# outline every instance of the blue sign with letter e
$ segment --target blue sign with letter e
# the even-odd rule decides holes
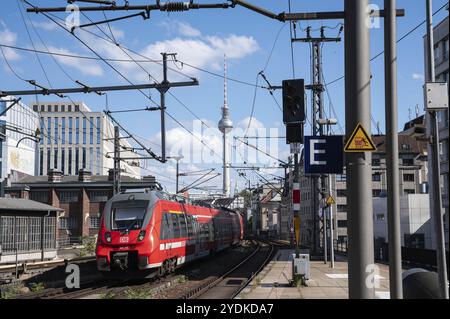
[[[305,136],[305,159],[304,164],[305,174],[343,174],[343,136]]]

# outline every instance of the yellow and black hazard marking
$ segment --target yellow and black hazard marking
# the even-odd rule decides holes
[[[348,140],[344,148],[344,152],[357,152],[376,151],[376,147],[371,138],[362,125],[359,122],[358,124]]]

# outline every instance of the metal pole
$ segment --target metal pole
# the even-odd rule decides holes
[[[397,76],[397,58],[396,35],[396,0],[384,0],[385,17],[384,28],[385,62],[385,108],[386,130],[386,155],[387,177],[387,199],[388,231],[390,299],[402,299],[403,295],[402,280],[401,232],[400,227],[400,200],[399,177],[398,133]]]
[[[323,239],[324,257],[324,264],[327,264],[327,253],[328,247],[327,243],[328,239],[327,232],[327,215],[326,217],[327,211],[326,213],[325,205],[322,209],[323,219]]]
[[[334,227],[333,226],[334,224],[332,204],[330,204],[329,207],[330,227],[330,235],[331,249],[330,254],[331,264],[331,268],[334,268],[334,264],[335,260],[334,255],[334,236],[333,231]],[[331,174],[329,174],[328,177],[328,192],[331,197],[332,195],[332,181]]]
[[[119,128],[118,126],[114,126],[114,159],[113,180],[113,194],[115,195],[119,193],[120,193],[120,133]]]
[[[176,163],[176,194],[178,194],[179,188],[179,160],[177,160]]]
[[[350,153],[346,154],[348,224],[348,265],[349,287],[349,299],[372,299],[376,296],[373,281],[374,250],[373,237],[373,217],[371,171],[371,152],[362,152],[360,153]],[[371,133],[370,118],[370,44],[368,0],[345,0],[345,101],[346,135],[348,139],[359,122]]]
[[[167,92],[168,88],[169,87],[164,87],[160,89],[159,88],[160,94],[161,118],[161,157],[163,162],[167,161],[166,160],[166,148],[165,144],[166,140],[165,131],[165,108],[166,110],[165,101],[165,93]],[[161,53],[163,57],[163,80],[160,84],[166,85],[168,84],[167,77],[167,53]]]
[[[299,183],[299,160],[298,153],[294,153],[294,173],[293,184],[295,183]],[[300,240],[300,233],[298,237],[298,239],[295,244],[295,252],[296,258],[299,258],[300,250],[299,244]],[[300,211],[298,210],[293,210],[294,221],[296,218],[300,218]],[[295,236],[295,221],[294,223],[294,238]]]
[[[430,172],[429,177],[430,189],[429,194],[431,215],[434,221],[434,228],[436,236],[436,248],[438,275],[438,279],[440,284],[441,294],[441,298],[448,299],[449,295],[447,279],[447,272],[445,250],[445,242],[443,224],[442,205],[442,201],[440,183],[439,143],[439,130],[435,111],[427,111],[427,133],[430,138],[428,146],[428,153],[431,159],[428,163]],[[434,40],[432,14],[432,0],[427,0],[426,4],[427,24],[427,70],[427,82],[435,82],[434,50]]]

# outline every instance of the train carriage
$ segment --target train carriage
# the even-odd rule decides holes
[[[167,194],[156,190],[124,191],[115,196],[106,203],[102,217],[96,249],[97,267],[100,271],[123,270],[145,270],[156,271],[161,275],[172,271],[177,267],[183,264],[225,249],[240,242],[243,238],[243,219],[241,215],[231,210],[225,209],[218,209],[192,204],[184,198]]]

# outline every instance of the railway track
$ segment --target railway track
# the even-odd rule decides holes
[[[206,281],[199,286],[189,291],[182,296],[183,299],[231,299],[238,295],[241,290],[257,275],[272,258],[278,246],[270,241],[258,241],[256,249],[249,255],[236,265],[230,268],[219,277],[210,279]]]

